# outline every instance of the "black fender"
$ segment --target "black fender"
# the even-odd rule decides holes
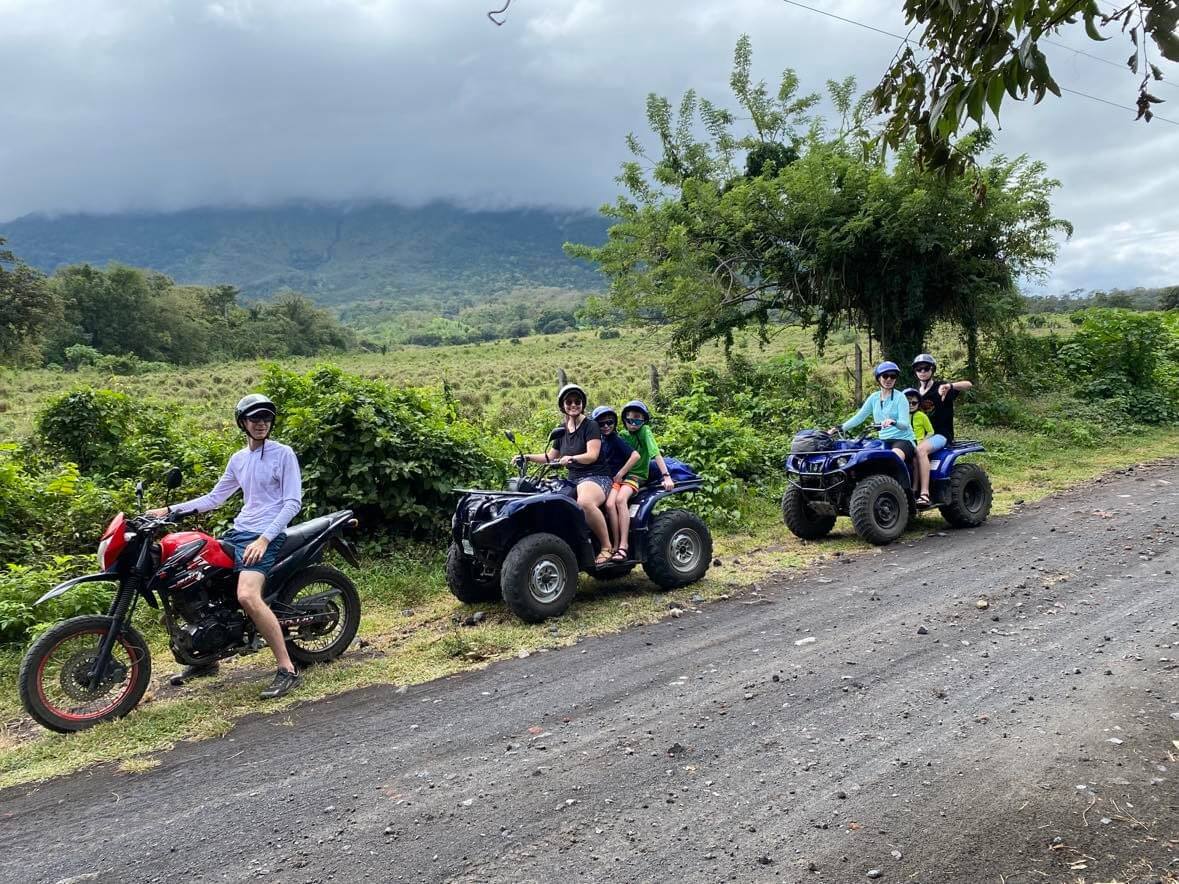
[[[588,525],[581,507],[567,495],[549,492],[511,500],[501,507],[497,517],[473,529],[470,535],[470,542],[474,548],[492,553],[496,560],[500,560],[521,535],[543,532],[556,535],[570,545],[582,569],[593,563],[594,555]]]
[[[34,602],[34,607],[62,595],[80,584],[91,582],[119,582],[121,578],[117,571],[107,571],[73,578],[58,585],[44,594]]]
[[[703,481],[698,478],[677,483],[671,490],[664,489],[661,484],[644,497],[639,504],[639,508],[632,518],[631,526],[639,526],[646,528],[651,512],[661,499],[673,495],[698,491],[703,487]]]

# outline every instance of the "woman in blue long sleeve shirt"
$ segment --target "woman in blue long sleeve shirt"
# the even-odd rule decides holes
[[[894,362],[886,361],[876,366],[874,373],[880,389],[867,397],[858,412],[840,426],[845,433],[858,426],[871,416],[874,424],[881,425],[880,438],[888,442],[891,449],[906,465],[911,465],[916,453],[916,439],[910,421],[907,397],[896,390],[899,368]],[[839,428],[831,428],[833,433]]]

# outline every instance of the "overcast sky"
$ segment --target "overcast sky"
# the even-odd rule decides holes
[[[786,65],[797,69],[805,91],[821,89],[826,79],[855,74],[864,88],[874,85],[896,50],[898,41],[778,0],[513,0],[498,28],[485,15],[499,0],[0,0],[0,222],[30,212],[165,210],[214,205],[262,205],[295,199],[336,201],[379,198],[414,203],[445,197],[472,206],[535,205],[594,208],[614,198],[626,132],[645,133],[644,99],[651,90],[676,98],[687,88],[726,103],[733,45],[742,32],[753,38],[755,74],[774,83]],[[1033,109],[1007,104],[997,149],[1040,157],[1063,183],[1054,209],[1077,226],[1045,288],[1056,293],[1070,288],[1179,284],[1179,125],[1133,123],[1132,113],[1067,94]],[[1136,80],[1128,71],[1048,46],[1055,77],[1061,85],[1127,106],[1134,103]],[[901,0],[810,0],[806,4],[895,33],[902,33]],[[1059,41],[1122,64],[1129,50],[1122,39],[1093,44],[1077,31]],[[1179,65],[1162,63],[1170,82],[1158,86],[1160,115],[1179,121]]]

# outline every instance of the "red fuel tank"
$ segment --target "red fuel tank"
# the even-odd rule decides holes
[[[161,564],[166,563],[181,545],[200,539],[205,539],[209,542],[202,550],[198,558],[215,567],[232,569],[234,565],[233,559],[225,553],[217,539],[203,532],[191,531],[184,531],[168,534],[160,540]]]

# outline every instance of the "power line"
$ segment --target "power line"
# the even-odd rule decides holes
[[[907,36],[896,34],[853,19],[846,18],[793,0],[782,0],[784,3],[871,31],[876,33],[916,45],[921,45]],[[1076,90],[1060,87],[1062,92],[1067,92],[1100,103],[1133,113],[1137,113],[1137,108],[1123,105]],[[1068,47],[1064,48],[1116,67],[1120,66],[1108,61]],[[1179,126],[1179,122],[1154,114],[1152,119],[1173,125]]]
[[[1124,72],[1129,68],[1123,63],[1117,63],[1101,57],[1046,38],[1042,38],[1042,42],[1046,43],[1083,56],[1092,60],[1118,69]],[[1165,80],[1155,82],[1174,89],[1179,89],[1179,85]]]

